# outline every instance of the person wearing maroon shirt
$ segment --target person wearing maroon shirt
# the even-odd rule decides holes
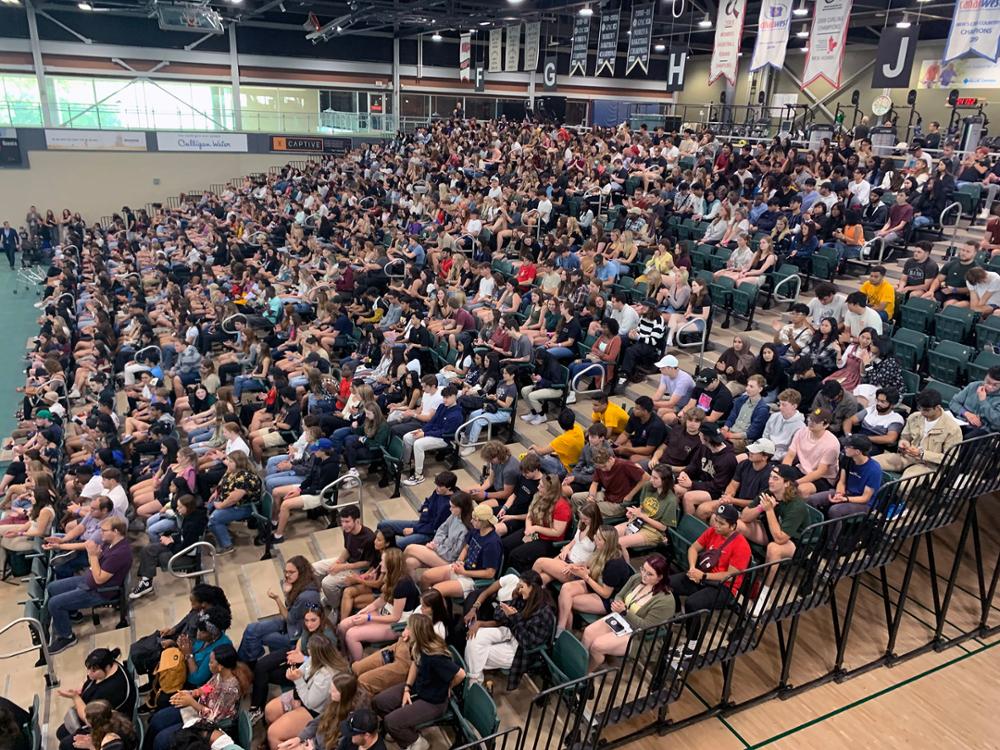
[[[614,523],[625,518],[625,508],[630,505],[634,497],[649,479],[649,475],[636,463],[623,459],[617,459],[607,447],[601,447],[594,452],[595,472],[588,491],[575,493],[570,497],[577,512],[585,503],[596,502],[606,523]]]
[[[906,193],[900,190],[896,195],[896,203],[890,207],[887,222],[876,234],[888,244],[896,244],[905,238],[906,232],[913,219],[914,212],[912,206],[908,203]]]

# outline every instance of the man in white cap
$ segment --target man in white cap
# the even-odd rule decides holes
[[[766,438],[761,438],[747,445],[747,460],[740,461],[732,478],[719,499],[713,501],[708,492],[687,492],[684,496],[684,508],[686,513],[695,515],[706,523],[719,506],[723,504],[733,505],[741,510],[747,507],[759,494],[767,489],[768,477],[773,467],[773,457],[776,449],[774,443]]]
[[[659,416],[668,426],[676,422],[679,414],[687,404],[694,389],[694,382],[692,377],[687,373],[679,368],[679,361],[675,356],[667,354],[654,364],[660,371],[659,385],[652,397],[654,406]]]

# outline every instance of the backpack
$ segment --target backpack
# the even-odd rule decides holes
[[[160,705],[160,696],[167,697],[183,689],[187,676],[186,662],[180,649],[173,647],[164,649],[161,653],[158,665],[154,671],[152,688],[148,700],[149,705],[155,707]]]

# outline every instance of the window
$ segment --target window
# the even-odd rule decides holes
[[[400,102],[400,116],[405,117],[426,118],[428,115],[429,97],[425,95],[413,94],[402,94]]]
[[[0,126],[41,126],[43,123],[41,111],[40,97],[35,76],[27,75],[0,74]]]
[[[484,119],[492,119],[496,117],[497,102],[495,98],[489,97],[466,97],[466,116],[470,118]]]

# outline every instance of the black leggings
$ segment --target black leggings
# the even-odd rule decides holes
[[[728,587],[716,584],[695,583],[688,578],[687,573],[678,573],[670,577],[669,584],[675,598],[677,609],[681,609],[681,597],[684,597],[683,610],[686,613],[696,612],[700,610],[712,610],[723,609],[735,604],[736,600]],[[700,637],[705,618],[690,618],[686,626],[689,640],[696,640]]]
[[[287,652],[280,650],[269,652],[256,661],[253,672],[253,684],[251,694],[251,708],[262,708],[267,700],[270,684],[282,685],[287,683],[285,675],[288,668],[287,659]]]

